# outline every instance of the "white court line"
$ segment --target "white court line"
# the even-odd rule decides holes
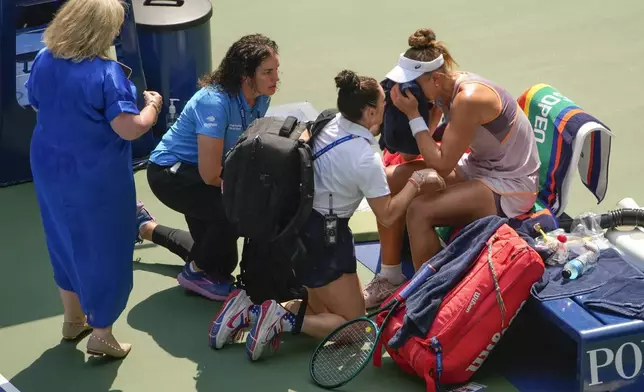
[[[20,392],[17,388],[12,385],[9,381],[0,374],[0,391],[9,392]]]

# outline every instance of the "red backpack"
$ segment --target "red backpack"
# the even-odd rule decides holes
[[[380,344],[384,345],[394,362],[407,372],[425,379],[428,392],[435,392],[441,384],[465,383],[479,368],[499,341],[530,295],[530,287],[543,276],[545,267],[540,256],[508,224],[503,224],[489,240],[461,281],[447,293],[425,338],[411,337],[398,349],[388,348],[387,343],[402,326],[406,308],[402,305],[389,320],[383,331]],[[380,367],[382,350],[376,350],[373,362]],[[381,326],[387,312],[382,312],[377,316],[376,323]],[[497,287],[490,266],[491,260],[497,277]]]

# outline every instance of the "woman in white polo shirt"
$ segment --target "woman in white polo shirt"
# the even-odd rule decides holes
[[[346,321],[365,314],[365,304],[358,276],[353,238],[348,222],[364,196],[378,219],[383,225],[390,225],[404,214],[408,206],[425,184],[445,184],[433,169],[421,169],[413,174],[401,192],[392,198],[379,152],[371,146],[378,145],[375,137],[382,122],[384,109],[384,91],[374,78],[356,75],[353,71],[344,70],[335,77],[338,93],[337,106],[340,112],[318,135],[314,143],[315,196],[313,204],[314,210],[303,230],[302,239],[307,248],[308,256],[306,262],[294,266],[295,274],[309,290],[309,303],[301,330],[312,337],[321,338]],[[237,290],[229,296],[218,315],[212,332],[215,336],[215,348],[220,348],[243,327],[253,326],[245,344],[250,360],[258,360],[267,344],[273,345],[280,332],[290,331],[294,327],[295,314],[299,308],[299,301],[292,302],[283,307],[274,300],[267,301],[260,305],[253,305],[243,290]],[[325,243],[325,217],[331,212],[337,216],[337,239],[334,245]]]

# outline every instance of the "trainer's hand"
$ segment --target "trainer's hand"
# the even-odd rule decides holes
[[[420,186],[422,191],[432,189],[436,190],[436,185],[440,189],[444,189],[446,186],[445,180],[438,174],[436,170],[430,168],[426,168],[413,172],[412,177]]]
[[[396,84],[391,90],[391,98],[393,103],[399,110],[410,118],[420,117],[418,110],[418,102],[415,96],[408,90],[404,93],[400,90],[399,84]]]

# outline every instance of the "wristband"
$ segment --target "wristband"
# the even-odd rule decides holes
[[[408,180],[408,182],[415,186],[417,190],[418,191],[422,190],[420,185],[417,181],[410,177]]]
[[[426,123],[422,117],[416,117],[410,120],[409,121],[409,125],[413,136],[415,136],[419,133],[424,131],[428,131],[428,127]]]
[[[160,108],[158,104],[152,101],[149,102],[145,105],[148,106],[153,106],[157,114],[157,117],[160,113]]]
[[[154,108],[155,112],[155,117],[154,121],[151,126],[155,126],[158,120],[158,117],[160,113],[160,109],[156,103],[152,102],[148,102],[146,105],[147,108],[147,106],[151,106]]]

